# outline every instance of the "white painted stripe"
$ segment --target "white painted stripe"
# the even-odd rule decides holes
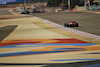
[[[14,15],[18,15],[17,14],[12,12],[14,10],[7,10]]]

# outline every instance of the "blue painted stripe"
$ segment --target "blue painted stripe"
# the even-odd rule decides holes
[[[100,67],[100,62],[99,64],[95,64],[83,66],[79,66],[82,67]]]
[[[83,49],[81,48],[55,48],[50,50],[64,50],[69,49],[67,50],[78,49]]]
[[[33,43],[33,44],[30,44],[30,43],[23,43],[23,44],[9,45],[9,46],[0,46],[0,48],[23,48],[23,47],[43,47],[44,46],[45,47],[45,46],[68,46],[71,45],[71,46],[91,46],[91,45],[96,45],[92,43],[66,43],[66,44],[63,44],[63,43],[62,44],[61,43],[60,44],[59,43],[56,43],[56,44],[55,43],[52,43],[52,44],[35,44]],[[27,46],[20,46],[20,45],[27,45]],[[28,45],[32,45],[32,46],[28,46]],[[34,45],[34,46],[33,46]]]
[[[57,43],[47,44],[32,44],[28,43],[26,44],[18,44],[21,45],[34,45],[47,46],[66,46],[70,45],[75,46],[89,46],[94,45],[96,44],[90,43],[59,43],[61,44]]]
[[[17,56],[28,55],[41,54],[52,53],[65,52],[78,51],[86,50],[82,48],[79,49],[75,49],[69,50],[65,50],[53,51],[32,51],[20,52],[10,53],[6,53],[0,54],[0,57],[6,57],[13,56]]]
[[[79,61],[90,60],[100,60],[100,59],[92,58],[93,59],[89,58],[91,59],[70,59],[58,60],[50,60],[53,61]]]

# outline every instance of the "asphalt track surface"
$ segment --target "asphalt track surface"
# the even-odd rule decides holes
[[[10,25],[8,26],[0,27],[0,32],[3,32],[1,33],[0,34],[0,42],[12,32],[17,26],[18,25]]]
[[[0,15],[12,15],[12,13],[11,13],[7,10],[0,10]]]
[[[100,14],[89,13],[83,12],[67,12],[65,13],[34,13],[33,16],[35,16],[43,18],[56,23],[64,26],[65,21],[66,22],[69,22],[70,20],[77,21],[75,22],[79,23],[79,27],[71,27],[71,28],[86,32],[97,35],[100,35]]]

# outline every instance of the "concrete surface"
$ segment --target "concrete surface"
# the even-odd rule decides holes
[[[2,40],[0,44],[0,67],[67,67],[65,66],[72,67],[81,67],[92,66],[99,67],[100,63],[100,47],[99,43],[100,41],[98,40],[93,39],[82,36],[66,31],[60,29],[55,27],[48,24],[43,23],[44,20],[41,19],[36,17],[32,17],[24,15],[25,16],[20,15],[16,15],[12,16],[11,15],[7,15],[5,19],[4,18],[2,19],[3,16],[0,17],[1,18],[0,23],[0,28],[3,30],[5,30],[3,27],[11,25],[19,25],[15,28],[12,29],[14,30],[8,33],[5,31],[6,35],[7,34]],[[89,41],[89,39],[92,40],[94,41]],[[5,32],[0,32],[3,34]],[[62,18],[60,19],[64,19],[66,18]],[[48,17],[47,14],[46,17]],[[54,17],[52,16],[51,16],[52,18]],[[76,12],[75,14],[77,14]],[[40,15],[39,13],[38,15]],[[43,15],[42,13],[41,15]],[[55,21],[57,21],[56,19]],[[10,28],[9,30],[11,30]],[[10,17],[12,18],[9,18]]]

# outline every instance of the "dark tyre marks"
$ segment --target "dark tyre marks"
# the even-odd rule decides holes
[[[94,64],[100,64],[100,60],[96,60],[98,61],[91,61],[81,62],[69,63],[62,63],[52,64],[48,64],[45,66],[42,67],[81,67],[86,66],[87,67],[87,65],[95,65],[95,67],[99,67],[98,66]]]
[[[8,26],[0,27],[0,42],[12,32],[13,32],[13,30],[19,25],[10,25]]]
[[[95,60],[97,61],[87,61],[81,62],[67,63],[0,63],[0,66],[24,66],[37,65],[37,66],[40,65],[46,65],[41,67],[82,67],[86,66],[87,67],[87,65],[91,65],[88,67],[92,66],[96,67],[100,67],[97,65],[100,65],[100,60]]]

